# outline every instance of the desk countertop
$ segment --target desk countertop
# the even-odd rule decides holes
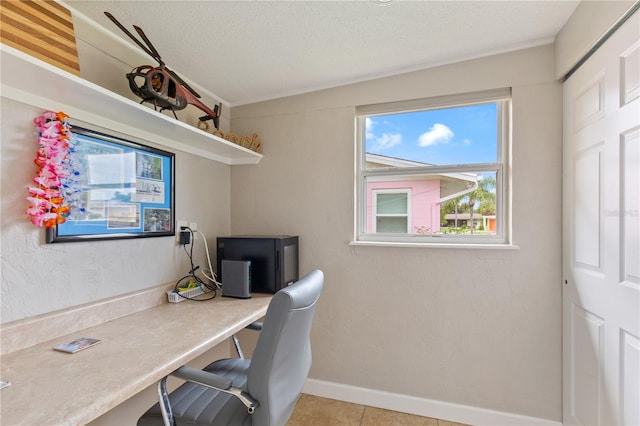
[[[3,355],[1,362],[1,379],[11,381],[12,385],[0,391],[2,425],[85,424],[96,418],[223,341],[249,324],[265,315],[270,299],[270,295],[254,295],[251,299],[244,300],[218,297],[212,301],[200,302],[167,303],[23,349]],[[54,351],[52,347],[80,337],[89,337],[103,340],[100,344],[73,354]]]

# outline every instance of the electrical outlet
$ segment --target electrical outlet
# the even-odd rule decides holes
[[[195,222],[191,222],[189,223],[189,227],[193,232],[193,240],[196,240],[197,238],[197,223]]]
[[[180,243],[180,237],[181,227],[186,227],[188,226],[188,222],[183,220],[180,220],[176,221],[175,236],[176,234],[176,242]]]

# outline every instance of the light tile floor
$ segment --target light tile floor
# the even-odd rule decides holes
[[[419,416],[335,400],[310,395],[302,394],[290,419],[286,426],[393,426],[397,425],[406,426],[467,426],[461,424],[433,418]]]

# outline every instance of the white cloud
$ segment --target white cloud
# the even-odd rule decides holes
[[[442,143],[447,143],[453,138],[454,134],[446,125],[439,123],[435,123],[428,131],[419,136],[419,146],[425,147]]]
[[[375,138],[373,146],[373,151],[389,149],[401,143],[402,141],[402,135],[397,133],[393,134],[384,133],[380,136]]]
[[[369,139],[373,139],[374,135],[372,130],[376,123],[369,117],[365,117],[365,124],[366,138]]]
[[[379,123],[369,117],[365,117],[365,125],[366,139],[372,143],[369,149],[373,152],[389,149],[401,143],[402,141],[402,135],[398,133],[384,133],[379,136],[375,134],[373,130]]]

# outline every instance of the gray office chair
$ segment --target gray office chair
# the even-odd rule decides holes
[[[324,276],[321,271],[315,270],[292,285],[277,292],[271,300],[263,323],[255,323],[247,328],[262,329],[251,360],[240,358],[218,360],[201,370],[183,366],[171,374],[187,381],[170,394],[166,394],[166,377],[158,385],[160,402],[149,409],[138,421],[138,426],[159,425],[253,425],[257,426],[284,425],[291,415],[297,402],[311,365],[310,329],[317,301],[323,288]]]

